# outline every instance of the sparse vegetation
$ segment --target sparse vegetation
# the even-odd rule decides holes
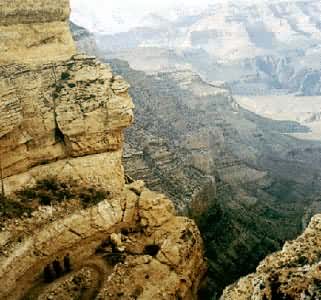
[[[20,217],[25,214],[30,215],[34,208],[40,205],[46,206],[59,203],[73,199],[79,200],[82,206],[86,208],[93,206],[110,197],[110,193],[106,190],[94,188],[95,187],[81,186],[74,182],[64,183],[66,182],[61,182],[55,178],[48,178],[37,182],[36,186],[24,188],[11,197],[9,198],[0,195],[1,202],[0,205],[0,213],[3,218],[13,218]]]
[[[4,196],[0,195],[0,217],[3,218],[8,218],[10,219],[20,217],[23,215],[31,216],[32,208],[25,205],[24,204]]]
[[[62,72],[61,76],[61,80],[68,80],[70,78],[70,74],[67,72]]]

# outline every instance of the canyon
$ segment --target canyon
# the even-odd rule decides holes
[[[94,34],[100,51],[103,55],[128,61],[133,68],[150,73],[188,69],[200,74],[206,81],[227,81],[234,94],[248,94],[297,93],[303,95],[320,95],[320,51],[321,29],[319,16],[321,9],[320,2],[316,0],[272,1],[237,1],[231,0],[215,2],[206,0],[207,4],[190,2],[180,5],[171,4],[168,10],[157,9],[156,4],[153,12],[138,11],[140,19],[135,22],[129,17],[125,6],[121,11],[110,7],[106,13],[111,17],[105,18],[99,13],[88,12],[85,16],[83,12],[85,4],[80,0],[75,0],[74,11],[72,18],[77,24],[87,26]],[[123,20],[121,25],[117,20]]]
[[[258,263],[268,254],[281,248],[284,241],[294,239],[309,222],[311,216],[319,211],[320,195],[320,143],[316,141],[302,141],[289,136],[309,134],[309,128],[295,121],[273,120],[257,115],[241,107],[234,98],[227,84],[208,82],[191,70],[178,70],[164,71],[153,74],[133,69],[127,62],[100,54],[102,60],[111,65],[115,73],[125,77],[131,85],[130,91],[136,107],[136,118],[133,127],[126,130],[126,139],[124,157],[125,170],[130,177],[144,180],[148,187],[165,193],[171,198],[182,215],[188,215],[196,219],[202,233],[209,262],[209,277],[207,290],[203,295],[204,299],[215,299],[226,285],[230,284],[241,276],[254,271]],[[86,40],[90,39],[95,46],[95,51],[100,51],[93,35],[87,31]],[[78,47],[83,47],[80,39]]]
[[[321,143],[317,140],[296,138],[311,134],[310,123],[319,121],[318,115],[307,114],[304,122],[294,114],[286,120],[257,111],[241,102],[233,93],[240,90],[248,97],[247,90],[263,81],[264,88],[253,92],[257,96],[278,88],[269,84],[276,71],[281,76],[293,61],[270,58],[269,48],[261,54],[263,46],[250,25],[267,22],[258,12],[265,11],[264,17],[284,24],[290,42],[286,47],[295,47],[309,36],[309,40],[319,41],[319,31],[315,14],[320,7],[318,2],[312,1],[305,8],[300,2],[254,6],[250,9],[252,18],[240,15],[243,6],[232,4],[217,6],[206,12],[192,11],[199,16],[180,16],[174,23],[150,15],[145,29],[137,28],[122,34],[93,33],[69,20],[70,9],[68,0],[60,0],[53,3],[47,0],[4,1],[0,5],[0,33],[4,38],[0,45],[3,55],[0,60],[0,161],[2,192],[0,198],[0,299],[250,299],[278,299],[282,297],[313,299],[319,296],[320,230],[321,184]],[[188,30],[188,36],[196,45],[177,54],[177,50],[154,47],[155,30],[159,37],[174,24]],[[223,49],[231,52],[219,53],[216,45],[205,45],[219,29],[226,28],[218,42],[226,41],[236,27],[248,33],[240,35],[245,46],[246,36],[252,37],[251,59],[232,55],[247,54],[249,49],[240,47],[240,53],[233,52],[233,44]],[[210,77],[218,72],[206,57],[210,54],[226,57],[222,67],[241,77],[223,82]],[[302,80],[295,87],[288,87],[285,79],[280,88],[286,92],[319,95],[318,80]],[[70,257],[72,267],[49,283],[44,281],[44,269],[56,261],[61,262]],[[251,71],[260,73],[254,81],[243,81],[244,72],[235,73],[235,66],[243,66],[246,60]],[[216,9],[223,14],[219,27],[209,32],[202,31],[215,16]],[[294,20],[285,17],[290,9],[301,27],[309,22],[308,33],[294,26]],[[129,39],[129,35],[143,40],[145,44]],[[309,43],[304,50],[309,54],[314,45]],[[165,56],[169,63],[159,63]],[[132,45],[131,49],[123,49],[123,45]],[[148,42],[145,32],[153,42]]]

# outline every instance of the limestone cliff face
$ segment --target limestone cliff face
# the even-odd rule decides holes
[[[129,85],[120,77],[114,77],[110,68],[101,64],[92,57],[76,55],[74,46],[69,29],[69,1],[35,1],[5,1],[1,3],[0,33],[6,37],[1,44],[3,49],[0,61],[0,151],[6,192],[10,193],[20,187],[30,184],[45,176],[57,176],[61,179],[72,178],[101,185],[113,192],[121,189],[124,184],[123,177],[123,169],[121,163],[123,136],[122,130],[130,125],[133,119],[132,108],[132,101],[127,92]],[[99,168],[103,163],[106,168]],[[17,36],[21,33],[21,38]]]
[[[27,187],[36,187],[40,180],[50,178],[59,181],[66,187],[72,185],[86,187],[92,192],[98,188],[103,190],[104,200],[90,208],[84,209],[77,198],[66,200],[65,194],[50,206],[42,206],[27,196],[28,208],[34,211],[29,215],[23,214],[13,219],[0,213],[1,222],[0,245],[0,299],[132,299],[196,299],[200,282],[206,270],[200,234],[194,222],[186,218],[175,217],[174,204],[163,195],[151,192],[140,182],[125,183],[122,161],[123,143],[123,130],[133,122],[133,103],[128,94],[129,85],[119,76],[114,76],[109,67],[102,64],[92,57],[76,54],[69,30],[69,2],[65,0],[53,1],[46,0],[4,1],[0,3],[1,56],[0,61],[0,154],[5,194],[17,203],[16,195]],[[57,258],[61,261],[68,252],[71,256],[73,270],[50,284],[43,283],[43,268]],[[11,201],[0,197],[7,203]]]
[[[22,185],[31,184],[37,179],[49,175],[63,178],[70,177],[105,185],[111,191],[120,190],[123,184],[123,171],[121,163],[123,136],[122,130],[131,124],[133,117],[132,111],[133,105],[131,99],[127,93],[128,85],[119,77],[112,76],[111,69],[97,62],[94,58],[74,54],[69,60],[32,67],[28,65],[19,64],[3,65],[0,72],[0,92],[2,100],[0,104],[0,150],[5,181],[5,187],[8,193]],[[99,168],[100,164],[105,164],[106,168]]]
[[[286,243],[282,251],[269,256],[260,263],[255,273],[241,279],[236,283],[225,289],[224,293],[221,299],[232,300],[237,299],[241,300],[250,299],[264,300],[281,299],[320,299],[321,295],[320,287],[321,279],[321,261],[320,257],[321,237],[321,215],[316,215],[312,220],[310,224],[303,234],[294,241]]]
[[[9,0],[3,0],[0,4],[0,49],[1,55],[0,60],[0,64],[23,62],[46,62],[68,59],[71,55],[75,53],[75,47],[69,29],[68,21],[70,9],[68,0],[47,1],[41,0],[17,0],[13,1]]]

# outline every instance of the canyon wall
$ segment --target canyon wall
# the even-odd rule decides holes
[[[0,4],[0,34],[1,38],[0,49],[1,55],[0,64],[23,62],[41,62],[46,63],[52,61],[67,59],[76,52],[69,29],[68,21],[70,10],[68,0],[59,0],[54,2],[39,0],[25,0],[27,1],[17,0],[13,1],[9,0],[3,0]]]
[[[133,119],[133,103],[127,92],[129,85],[119,76],[114,77],[109,67],[99,63],[95,58],[76,54],[75,47],[69,29],[69,1],[52,2],[48,1],[6,1],[1,4],[1,22],[0,33],[5,36],[1,43],[3,49],[0,64],[0,95],[2,100],[0,104],[0,152],[6,193],[10,193],[22,186],[34,184],[36,180],[49,176],[57,176],[61,179],[71,178],[102,185],[111,192],[119,191],[124,184],[121,160],[122,155],[123,129],[131,124]],[[106,168],[99,168],[103,163]]]
[[[3,65],[0,72],[0,92],[2,100],[0,104],[0,148],[5,188],[7,194],[22,186],[33,184],[35,180],[48,176],[57,176],[62,179],[66,177],[103,185],[112,192],[120,190],[124,184],[123,177],[123,169],[121,163],[123,136],[122,129],[130,125],[133,119],[133,104],[127,92],[129,86],[119,77],[114,77],[110,68],[99,63],[93,58],[80,55],[74,55],[68,60],[34,66],[19,64]],[[103,163],[106,167],[100,168]]]
[[[241,279],[236,283],[226,288],[221,299],[229,300],[240,299],[238,300],[253,299],[271,300],[274,299],[319,299],[321,295],[320,289],[321,279],[321,275],[320,271],[321,267],[320,247],[321,235],[321,215],[315,215],[312,219],[310,224],[303,234],[293,241],[286,242],[282,250],[265,258],[258,266],[255,273]]]
[[[196,299],[199,287],[206,270],[200,234],[194,222],[186,218],[176,217],[173,204],[166,196],[152,192],[144,187],[144,182],[133,182],[125,177],[122,159],[124,138],[123,130],[133,122],[133,103],[128,93],[129,85],[119,76],[114,76],[110,67],[100,63],[93,57],[77,54],[69,30],[69,1],[30,0],[26,1],[1,1],[0,12],[1,57],[0,62],[0,158],[5,196],[1,194],[0,272],[0,299],[75,299],[81,297],[92,299]],[[66,255],[70,255],[73,270],[49,284],[44,281],[43,273],[44,267],[56,260],[62,261]],[[48,201],[51,187],[56,194],[57,183],[64,188],[64,192],[58,196],[58,200],[45,205],[32,197],[38,193],[39,182],[47,182],[42,199]],[[80,200],[85,194],[71,195],[67,188],[86,188],[88,201],[98,194],[104,198],[98,203],[82,205]],[[15,218],[7,213],[16,205],[24,205],[29,209],[25,212],[15,211]],[[26,196],[24,202],[19,198],[22,194]]]

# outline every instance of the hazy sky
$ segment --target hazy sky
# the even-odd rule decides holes
[[[173,18],[180,10],[203,9],[209,4],[222,3],[228,2],[230,0],[157,0],[159,1],[151,0],[71,0],[72,14],[72,20],[81,25],[93,31],[105,31],[113,32],[126,31],[132,26],[138,25],[143,16],[150,13],[157,13],[168,18]],[[233,0],[238,3],[261,2],[265,0]]]
[[[175,0],[177,1],[169,0],[154,1],[152,0],[76,0],[71,0],[72,14],[71,19],[80,25],[84,26],[94,31],[110,31],[112,32],[125,31],[129,28],[138,24],[144,15],[151,13],[157,13],[163,15],[168,13],[168,18],[177,7],[182,7],[185,9],[190,6],[205,7],[211,0]]]

